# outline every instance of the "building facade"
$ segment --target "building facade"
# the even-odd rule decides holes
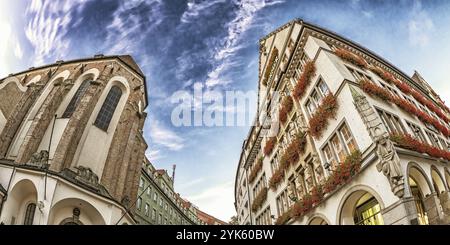
[[[137,195],[139,179],[147,145],[142,134],[143,125],[146,117],[147,95],[145,77],[131,56],[108,56],[98,55],[92,58],[69,61],[59,61],[54,64],[36,68],[10,75],[0,81],[0,191],[2,198],[0,213],[0,223],[9,224],[135,224],[130,207]]]
[[[260,40],[258,110],[254,125],[243,145],[235,182],[235,204],[239,224],[356,224],[360,225],[383,224],[450,224],[450,194],[449,109],[423,78],[416,72],[410,77],[382,58],[365,48],[332,32],[297,19],[284,25]]]
[[[166,170],[162,169],[156,169],[150,161],[146,159],[145,163],[142,166],[135,212],[135,216],[138,224],[147,225],[210,225],[221,224],[222,221],[202,211],[187,200],[182,198],[174,189],[174,176],[170,177]]]
[[[141,174],[139,185],[138,197],[135,211],[138,224],[157,225],[191,225],[198,224],[196,217],[190,210],[185,208],[184,204],[184,200],[180,200],[179,194],[174,191],[173,180],[168,174],[166,170],[160,169],[157,170],[148,160],[142,165]]]

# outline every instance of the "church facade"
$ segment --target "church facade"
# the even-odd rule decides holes
[[[450,219],[450,157],[449,144],[450,140],[449,109],[419,73],[409,76],[384,59],[367,49],[332,32],[299,19],[295,19],[279,28],[260,40],[258,99],[258,109],[255,121],[243,145],[235,181],[235,205],[239,224],[371,225],[386,224],[450,224]]]
[[[0,81],[0,222],[8,224],[136,224],[132,212],[138,193],[138,185],[147,146],[142,131],[146,115],[144,111],[147,105],[147,90],[144,75],[131,56],[108,56],[98,55],[92,58],[69,61],[58,61],[54,64],[33,68],[16,74],[12,74]]]

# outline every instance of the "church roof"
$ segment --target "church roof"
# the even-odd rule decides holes
[[[27,70],[25,70],[15,73],[9,74],[8,78],[9,76],[15,76],[37,70],[44,69],[52,67],[56,65],[64,65],[74,63],[78,63],[96,60],[116,59],[120,61],[133,71],[143,78],[144,86],[145,93],[146,105],[148,105],[148,94],[146,81],[146,77],[143,72],[132,57],[133,56],[127,55],[114,55],[106,56],[102,54],[98,54],[93,57],[82,58],[65,61],[57,61],[54,63],[41,66],[37,67],[32,67]],[[2,80],[5,78],[1,78],[0,80]]]

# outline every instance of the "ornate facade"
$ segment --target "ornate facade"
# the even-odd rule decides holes
[[[143,137],[142,130],[146,116],[147,96],[145,77],[138,66],[130,56],[108,56],[98,55],[92,58],[69,61],[59,61],[54,64],[36,68],[10,75],[0,81],[0,188],[2,197],[0,221],[5,224],[131,224],[136,223],[131,213],[137,195],[139,179],[147,145]]]
[[[279,28],[260,40],[258,111],[256,121],[244,143],[236,175],[235,188],[235,203],[239,224],[450,224],[450,164],[449,144],[450,140],[450,110],[417,71],[411,78],[379,56],[353,42],[317,26],[296,19]]]

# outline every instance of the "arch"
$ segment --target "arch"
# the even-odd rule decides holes
[[[109,80],[96,104],[87,124],[88,126],[84,129],[80,143],[77,148],[76,153],[72,162],[72,166],[82,166],[90,168],[98,176],[100,181],[103,174],[103,170],[108,154],[109,150],[115,131],[128,100],[130,92],[130,87],[126,78],[119,76],[114,76]],[[107,130],[106,131],[95,126],[94,123],[97,118],[109,92],[113,86],[120,88],[122,94],[115,110],[112,116]]]
[[[14,185],[9,194],[7,200],[3,209],[2,217],[2,221],[8,224],[25,224],[25,217],[27,213],[27,209],[30,204],[37,205],[37,199],[38,195],[36,186],[30,179],[24,179],[19,181]],[[30,224],[35,224],[37,212],[34,212],[32,219]]]
[[[0,84],[0,90],[7,86],[10,83],[15,83],[17,87],[21,92],[25,92],[27,89],[26,87],[21,84],[18,78],[14,77],[9,77],[5,79],[3,83]]]
[[[85,200],[77,198],[67,198],[59,201],[51,206],[49,216],[48,225],[54,225],[67,224],[71,222],[76,224],[99,225],[104,225],[105,223],[104,218],[95,206]],[[78,214],[73,213],[75,209],[79,210]]]
[[[328,219],[322,214],[315,214],[308,220],[307,224],[310,225],[329,225],[330,223]]]
[[[77,92],[84,81],[89,80],[95,81],[98,79],[100,71],[96,68],[92,68],[84,72],[79,76],[78,77],[74,83],[73,87],[71,89],[67,94],[59,107],[57,111],[57,115],[63,115],[71,101]]]
[[[448,189],[445,184],[444,179],[437,168],[433,165],[431,167],[431,174],[433,185],[433,187],[437,193],[439,195],[444,192],[448,190]]]
[[[8,151],[8,157],[14,159],[18,154],[19,150],[28,131],[31,125],[32,121],[35,117],[44,102],[54,87],[54,84],[58,81],[62,81],[68,78],[71,73],[67,70],[59,73],[53,77],[51,81],[46,84],[42,92],[37,99],[34,105],[30,109],[26,117],[23,121],[17,133],[15,134],[14,139]]]
[[[68,70],[66,70],[59,73],[55,76],[52,78],[50,82],[48,82],[43,91],[32,108],[27,118],[27,120],[34,119],[34,118],[42,105],[50,93],[53,89],[56,82],[65,80],[69,77],[70,73]]]
[[[370,204],[370,209],[377,213],[370,219],[376,223],[383,224],[383,219],[381,215],[381,211],[385,208],[384,202],[383,201],[378,193],[370,187],[365,185],[357,185],[348,189],[344,195],[338,207],[337,220],[336,224],[347,225],[355,225],[355,213],[359,207],[363,207],[363,205]]]
[[[410,183],[411,183],[411,179],[415,182],[423,195],[425,197],[435,191],[434,190],[434,189],[424,170],[416,163],[411,161],[408,165],[407,170],[407,175],[409,179],[408,183],[408,187],[411,194],[412,193]]]
[[[113,116],[117,108],[119,102],[122,96],[122,91],[118,86],[114,85],[115,86],[112,86],[108,93],[104,102],[98,114],[94,123],[97,127],[104,130],[104,131],[108,131],[109,126]]]
[[[446,182],[447,188],[450,189],[450,171],[446,168],[445,167],[444,172]]]

